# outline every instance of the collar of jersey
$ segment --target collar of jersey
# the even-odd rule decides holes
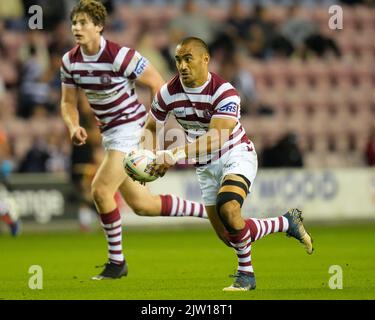
[[[210,82],[211,78],[211,73],[208,73],[208,79],[202,86],[198,87],[193,87],[195,88],[189,87],[184,86],[181,80],[180,81],[181,84],[185,92],[190,93],[201,93],[208,84]]]
[[[103,36],[101,36],[100,41],[100,49],[98,53],[94,55],[87,55],[83,53],[82,48],[80,48],[82,56],[85,62],[90,61],[97,61],[100,56],[105,48],[106,42],[106,41]]]

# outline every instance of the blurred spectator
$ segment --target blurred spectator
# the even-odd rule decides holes
[[[33,113],[28,121],[29,123],[28,129],[30,133],[30,137],[32,142],[31,146],[27,149],[25,155],[21,159],[19,169],[20,172],[66,172],[69,167],[69,163],[68,159],[70,151],[65,140],[65,131],[62,131],[56,124],[52,127],[47,124],[53,121],[53,118],[48,115],[48,111],[44,105],[38,105],[33,109]]]
[[[289,7],[287,11],[287,15],[284,23],[280,27],[280,32],[294,47],[298,48],[303,45],[304,41],[310,36],[318,32],[318,27],[315,23],[300,16],[300,6],[296,4]]]
[[[47,172],[55,173],[59,173],[66,172],[69,166],[69,156],[66,151],[62,147],[63,140],[61,136],[53,132],[48,135],[47,139],[47,144],[48,158],[46,164],[46,168]]]
[[[6,25],[7,29],[18,30],[23,30],[25,26],[25,24],[23,20],[23,15],[24,11],[23,4],[21,0],[15,0],[13,1],[0,1],[0,20],[4,20]]]
[[[171,19],[167,27],[167,31],[169,39],[168,46],[161,50],[164,57],[167,60],[170,70],[174,72],[175,68],[174,55],[174,51],[177,44],[185,37],[193,36],[202,38],[209,46],[213,40],[216,33],[220,29],[220,25],[217,22],[213,21],[206,16],[199,7],[195,0],[184,0],[180,14],[174,18]]]
[[[248,19],[248,25],[246,29],[245,37],[246,41],[246,46],[250,55],[256,58],[262,59],[266,59],[270,57],[271,52],[270,51],[272,47],[272,42],[276,34],[275,31],[275,26],[271,19],[270,12],[268,8],[260,5],[255,5],[254,9],[252,13]]]
[[[30,117],[36,105],[47,104],[49,100],[49,87],[44,78],[45,72],[49,70],[49,61],[50,61],[48,52],[44,38],[39,31],[33,31],[28,34],[29,43],[26,47],[28,51],[21,69],[20,89],[18,115],[25,118]]]
[[[310,36],[306,39],[304,44],[305,46],[305,51],[302,55],[303,58],[309,57],[309,55],[314,55],[322,58],[331,54],[332,55],[337,57],[341,57],[341,52],[338,47],[334,40],[321,34],[317,33]]]
[[[36,139],[33,143],[31,147],[27,152],[25,156],[21,161],[18,171],[22,173],[26,173],[47,172],[47,161],[49,158],[49,154],[47,144],[45,140],[41,139]]]
[[[112,15],[112,14],[114,10],[114,5],[113,0],[101,0],[101,1],[105,7],[108,14],[108,15]]]
[[[7,126],[8,128],[12,121],[17,119],[16,114],[16,108],[17,98],[14,96],[18,93],[14,91],[7,90],[3,96],[4,97],[0,97],[0,128],[2,127],[6,128]]]
[[[9,142],[6,132],[0,129],[0,182],[4,182],[8,177],[10,175],[14,168],[14,164],[12,160],[11,148]]]
[[[282,35],[280,34],[276,34],[276,32],[272,40],[271,45],[272,58],[287,58],[291,57],[294,52],[294,48],[290,41]]]
[[[265,35],[262,29],[259,25],[255,24],[254,24],[249,27],[247,37],[246,45],[249,55],[255,58],[262,59],[266,59],[270,54],[269,49],[267,46]]]
[[[242,50],[245,46],[245,42],[247,34],[247,28],[249,24],[249,17],[246,11],[243,7],[240,0],[231,1],[227,18],[223,27],[217,32],[213,41],[209,47],[212,60],[217,60],[220,65],[224,64],[228,60],[232,60],[235,53]]]
[[[297,3],[288,8],[287,15],[285,21],[281,26],[281,34],[285,40],[289,41],[299,57],[306,58],[311,55],[317,55],[319,58],[329,53],[333,53],[337,58],[341,53],[334,40],[322,34],[319,30],[319,26],[312,21],[302,17],[300,13],[300,7]]]
[[[26,153],[25,157],[20,161],[20,165],[18,171],[22,173],[31,173],[52,172],[56,173],[61,172],[66,172],[68,169],[68,156],[61,147],[62,142],[61,137],[51,132],[47,137],[39,137],[35,138],[33,143],[29,150]]]
[[[268,147],[264,148],[261,156],[262,162],[261,162],[263,167],[303,167],[303,157],[301,151],[298,146],[296,134],[289,133],[284,136],[273,146]]]
[[[159,72],[165,80],[170,79],[170,72],[169,67],[163,56],[158,49],[155,42],[157,38],[156,34],[159,30],[151,30],[145,27],[139,34],[139,41],[137,46],[137,50],[151,62]]]
[[[23,16],[23,5],[22,1],[18,0],[16,0],[9,2],[1,1],[0,4],[0,19],[6,19],[4,20],[11,19],[21,19]]]
[[[51,34],[50,42],[48,47],[50,54],[54,53],[60,55],[60,59],[62,58],[61,57],[65,52],[69,51],[72,46],[74,46],[73,41],[72,35],[70,31],[70,25],[67,21],[63,21],[57,25]]]
[[[277,40],[284,40],[285,49],[291,54],[290,50],[295,51],[297,55],[303,58],[307,58],[312,55],[322,57],[332,52],[337,58],[341,53],[334,40],[320,33],[318,25],[312,21],[301,17],[300,12],[300,7],[297,3],[288,8],[286,20],[281,26],[280,34],[283,36]],[[290,45],[289,49],[285,48],[288,46],[288,41]]]
[[[31,58],[35,59],[38,64],[43,72],[47,70],[49,66],[49,62],[48,41],[48,34],[39,30],[29,30],[24,36],[24,40],[21,47],[19,49],[19,54],[17,58],[22,63],[26,63]]]
[[[226,58],[220,65],[218,74],[233,85],[236,89],[240,95],[241,99],[241,115],[250,114],[251,110],[255,108],[256,96],[255,80],[252,74],[244,68],[241,63],[241,58],[239,54],[232,54],[232,56]]]
[[[61,65],[61,54],[55,51],[51,51],[50,56],[50,66],[47,70],[42,77],[42,82],[46,83],[48,87],[48,98],[45,104],[47,110],[51,113],[60,115],[59,104],[60,106],[61,92],[60,67]]]
[[[237,38],[242,39],[246,38],[246,30],[250,23],[250,17],[246,13],[244,9],[240,0],[235,0],[231,2],[229,9],[228,16],[226,23],[226,29],[228,34],[230,34],[233,38]]]
[[[215,37],[214,41],[209,45],[209,49],[211,57],[211,60],[216,62],[220,64],[225,64],[226,61],[233,60],[233,56],[237,53],[238,49],[241,45],[239,39],[232,37],[229,33],[225,32],[219,32]]]
[[[253,12],[250,16],[249,18],[249,22],[250,26],[255,25],[259,26],[259,27],[264,35],[267,45],[271,42],[274,35],[276,31],[275,26],[271,18],[271,14],[269,8],[261,5],[255,5]]]
[[[374,126],[371,130],[368,141],[367,142],[365,152],[365,160],[368,166],[375,166],[375,128]]]
[[[4,21],[0,19],[0,77],[3,83],[6,88],[17,88],[18,84],[18,64],[17,66],[18,60],[17,56],[18,48],[18,43],[17,39],[13,39],[15,34],[16,33],[6,28]]]
[[[170,21],[168,29],[172,43],[177,43],[186,37],[193,36],[200,38],[209,44],[213,41],[214,35],[218,28],[218,24],[210,19],[204,14],[199,6],[195,0],[185,0],[182,7],[180,15]]]

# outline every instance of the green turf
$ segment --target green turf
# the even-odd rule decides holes
[[[235,271],[236,259],[233,251],[222,244],[209,229],[149,231],[126,230],[124,236],[124,247],[130,270],[128,278],[112,281],[92,281],[88,279],[101,269],[94,269],[95,264],[105,263],[106,257],[106,246],[103,233],[85,234],[73,233],[23,234],[17,240],[3,234],[0,238],[0,299],[182,299],[368,299],[375,299],[375,224],[365,225],[326,227],[314,227],[310,228],[315,240],[316,250],[312,256],[308,256],[298,242],[281,234],[271,235],[253,244],[252,258],[257,280],[257,290],[237,293],[222,292],[222,288],[230,284],[232,280],[227,276]],[[28,271],[31,265],[40,265],[43,269],[43,290],[30,290],[28,284],[30,275]],[[327,271],[331,265],[340,265],[343,270],[343,290],[331,290],[328,285],[331,274]]]

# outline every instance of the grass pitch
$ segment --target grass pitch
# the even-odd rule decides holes
[[[129,264],[129,273],[128,277],[113,281],[93,281],[89,278],[101,271],[93,267],[106,261],[106,245],[103,233],[84,234],[74,233],[23,234],[16,240],[4,234],[0,237],[0,299],[135,299],[139,300],[170,299],[186,300],[275,299],[375,299],[375,223],[370,225],[309,227],[315,241],[315,253],[309,257],[296,239],[288,238],[283,234],[270,235],[252,245],[252,259],[257,281],[257,289],[249,292],[223,292],[222,288],[231,284],[232,279],[227,276],[236,270],[236,257],[233,251],[222,244],[210,229],[195,229],[181,230],[171,229],[142,231],[124,228],[124,251]],[[31,290],[28,285],[31,275],[28,271],[31,265],[40,265],[43,270],[43,290]],[[328,269],[333,265],[341,266],[343,274],[343,289],[329,289],[330,274]]]

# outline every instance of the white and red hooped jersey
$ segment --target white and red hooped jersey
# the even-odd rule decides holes
[[[252,150],[253,146],[240,122],[240,97],[237,91],[230,83],[213,73],[209,73],[208,80],[201,87],[195,88],[190,88],[183,85],[180,80],[178,75],[162,86],[155,98],[151,106],[151,114],[155,120],[162,123],[166,121],[169,114],[172,113],[178,122],[183,128],[187,136],[188,141],[192,142],[197,138],[207,133],[212,118],[223,118],[234,119],[238,122],[227,140],[219,151],[199,158],[199,164],[207,164],[217,159],[227,151],[240,144],[246,144]]]
[[[148,63],[147,59],[140,55],[136,50],[118,45],[101,37],[100,50],[95,56],[86,56],[78,45],[65,54],[62,59],[61,74],[61,80],[63,85],[79,87],[83,89],[86,95],[98,122],[99,127],[102,132],[123,124],[135,121],[146,117],[147,113],[145,106],[139,102],[135,89],[135,79],[142,74]]]

